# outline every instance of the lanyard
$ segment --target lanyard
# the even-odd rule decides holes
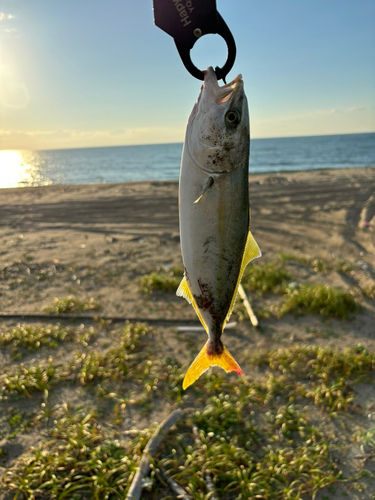
[[[179,54],[184,65],[191,75],[200,80],[204,80],[204,72],[196,67],[192,61],[190,55],[191,50],[198,39],[207,34],[219,34],[225,40],[228,50],[227,60],[222,68],[216,66],[215,71],[218,80],[223,79],[224,83],[227,75],[233,66],[236,56],[236,46],[233,36],[226,23],[216,9],[216,0],[153,0],[154,8],[154,19],[155,25],[173,37]]]

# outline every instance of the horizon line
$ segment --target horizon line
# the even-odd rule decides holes
[[[69,150],[92,149],[110,148],[127,147],[131,147],[152,146],[161,145],[184,144],[184,141],[179,141],[177,142],[165,142],[149,143],[127,144],[110,145],[92,146],[70,147],[56,148],[34,149],[17,148],[7,149],[2,149],[0,146],[0,151],[33,151],[37,152],[46,151],[60,151]],[[364,132],[351,132],[345,133],[323,134],[288,136],[258,137],[250,138],[250,142],[252,140],[289,139],[294,139],[312,137],[331,137],[335,136],[356,135],[375,134],[375,129],[374,131]]]

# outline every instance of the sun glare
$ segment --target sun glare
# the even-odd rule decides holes
[[[21,187],[32,184],[32,180],[34,176],[34,167],[25,162],[22,152],[18,151],[0,151],[0,188],[10,188]]]

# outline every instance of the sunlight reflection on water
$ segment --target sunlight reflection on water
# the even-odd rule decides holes
[[[30,151],[20,151],[6,150],[4,151],[0,151],[0,188],[13,188],[29,186],[35,186],[48,185],[53,182],[43,175],[39,157],[36,162],[35,153]]]
[[[86,148],[77,149],[28,151],[24,150],[0,151],[0,188],[39,186],[54,184],[90,184],[147,181],[166,181],[178,179],[182,147],[181,143],[171,144]],[[375,166],[375,133],[330,136],[266,139],[255,139],[251,141],[250,154],[250,173],[263,173],[319,169]]]

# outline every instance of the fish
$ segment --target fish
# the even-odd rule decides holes
[[[183,389],[189,387],[211,366],[218,366],[227,372],[242,374],[241,368],[225,347],[221,339],[224,328],[233,310],[243,272],[250,261],[261,256],[260,249],[250,231],[250,213],[248,179],[250,139],[248,106],[241,74],[231,82],[220,87],[215,72],[210,66],[204,73],[204,82],[188,121],[181,160],[179,186],[179,213],[181,250],[184,267],[184,276],[175,294],[186,299],[193,307],[208,336],[207,341],[187,371],[183,381]]]

